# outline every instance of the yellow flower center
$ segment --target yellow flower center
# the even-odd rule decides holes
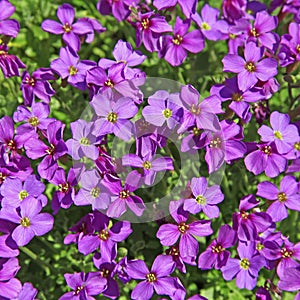
[[[271,146],[266,146],[262,147],[261,151],[265,154],[270,155],[272,154],[272,150]]]
[[[0,50],[0,56],[5,56],[9,54],[5,51],[1,50]]]
[[[107,87],[113,88],[114,86],[114,84],[111,79],[109,79],[105,81],[104,85]]]
[[[100,188],[98,187],[93,188],[90,192],[90,195],[94,198],[95,198],[99,197],[100,193]]]
[[[250,266],[250,262],[247,258],[243,258],[240,262],[240,267],[245,270],[248,270]]]
[[[220,253],[224,251],[226,249],[224,248],[219,244],[215,245],[217,246],[212,246],[212,252],[215,253]]]
[[[78,69],[74,66],[70,66],[68,70],[71,77],[72,76],[73,76],[77,74],[78,73]]]
[[[199,128],[195,127],[193,129],[193,135],[195,136],[199,136],[201,131]]]
[[[35,116],[28,119],[29,124],[33,127],[37,127],[40,123],[39,119]]]
[[[300,53],[300,44],[297,44],[296,48],[296,52],[299,53]]]
[[[73,295],[77,295],[75,296],[79,295],[79,293],[85,288],[82,286],[78,286],[73,293]]]
[[[264,245],[259,242],[256,246],[256,250],[261,251],[263,248],[264,250]]]
[[[199,115],[201,110],[200,107],[193,104],[192,103],[190,110],[191,113],[195,115]]]
[[[28,198],[28,192],[25,190],[21,190],[19,193],[19,200],[21,201],[25,199],[27,196]]]
[[[298,151],[300,151],[300,142],[296,142],[294,145],[294,149]]]
[[[147,282],[150,282],[151,283],[156,281],[157,279],[156,275],[154,273],[150,273],[146,275]]]
[[[29,227],[30,225],[30,221],[28,217],[25,217],[21,219],[20,222],[21,226],[25,227]]]
[[[206,198],[204,196],[200,195],[199,194],[196,198],[197,203],[200,205],[205,205],[206,203]]]
[[[180,255],[179,250],[178,248],[173,246],[169,251],[169,253],[168,254],[172,256],[179,256]]]
[[[121,192],[120,190],[119,197],[122,199],[127,199],[129,196],[129,190],[122,190]]]
[[[89,146],[91,144],[89,139],[85,137],[82,137],[80,140],[80,144],[84,146]]]
[[[236,102],[241,102],[243,100],[243,96],[242,95],[238,93],[234,93],[232,96],[232,100]]]
[[[58,185],[59,189],[60,192],[67,193],[69,191],[70,187],[69,183],[65,182],[67,183],[60,184]]]
[[[7,143],[7,147],[11,150],[16,150],[16,144],[14,140],[11,140]]]
[[[65,23],[63,26],[63,30],[67,33],[71,32],[72,31],[72,27],[69,23]]]
[[[109,237],[109,232],[106,230],[100,230],[102,231],[98,234],[98,238],[104,241],[107,241]]]
[[[256,68],[256,67],[253,62],[247,62],[244,67],[248,72],[255,72]]]
[[[48,149],[47,148],[45,152],[49,155],[52,155],[53,154],[55,150],[55,147],[52,143]]]
[[[110,273],[111,272],[107,269],[103,269],[100,271],[100,275],[105,278],[109,277]]]
[[[284,192],[280,192],[279,194],[278,192],[278,198],[279,202],[283,203],[287,201],[287,196]]]
[[[35,86],[36,81],[35,80],[34,78],[26,77],[25,82],[27,84],[31,86]]]
[[[145,30],[149,28],[150,26],[150,20],[147,18],[143,19],[142,19],[141,23],[143,30]]]
[[[180,45],[182,43],[183,39],[183,37],[181,37],[181,36],[177,34],[174,38],[175,39],[172,39],[173,44],[178,45]]]
[[[208,23],[204,22],[201,24],[201,28],[204,30],[210,30],[211,28],[211,27]]]
[[[218,137],[216,138],[215,138],[211,141],[210,142],[209,147],[212,148],[219,148],[222,142],[220,138]]]
[[[110,112],[107,117],[107,120],[112,123],[116,123],[117,121],[118,116],[117,113],[114,112]]]
[[[278,138],[276,139],[282,140],[282,136],[281,132],[276,130],[275,132],[274,130],[274,134],[275,138]]]
[[[250,35],[254,37],[258,37],[259,35],[259,34],[256,29],[257,28],[252,28],[250,31]]]
[[[236,39],[237,35],[230,33],[229,36],[230,39]]]
[[[244,220],[248,219],[249,213],[248,213],[244,211],[243,210],[240,214],[243,220],[244,218]]]
[[[281,253],[282,258],[289,258],[293,255],[293,251],[289,250],[284,247],[285,248],[281,249],[280,253]]]
[[[189,229],[189,225],[188,225],[183,222],[181,222],[178,226],[178,230],[183,234]]]
[[[163,112],[162,111],[164,117],[168,119],[168,118],[172,117],[172,109],[171,111],[168,107],[167,109],[164,109]]]
[[[151,169],[152,165],[149,161],[145,161],[143,164],[143,168],[147,170]]]

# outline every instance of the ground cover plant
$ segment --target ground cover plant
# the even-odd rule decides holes
[[[0,0],[0,183],[0,299],[122,299],[300,299],[300,244],[299,239],[300,183],[300,78],[299,74],[300,48],[300,2],[287,0],[259,1],[231,0],[216,1],[176,0],[110,0],[88,1]]]

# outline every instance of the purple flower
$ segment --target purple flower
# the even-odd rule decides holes
[[[0,230],[2,235],[0,237],[0,257],[5,258],[15,257],[19,255],[19,252],[18,247],[14,240],[12,239],[11,234],[14,229],[15,229],[16,225],[6,220],[0,220]]]
[[[211,94],[215,94],[223,101],[231,100],[232,101],[229,105],[229,108],[233,110],[244,122],[249,119],[250,103],[256,102],[264,98],[259,89],[256,88],[248,89],[244,91],[240,90],[238,86],[237,77],[233,77],[225,80],[225,84],[219,85],[215,85],[210,89]]]
[[[23,71],[21,88],[24,100],[24,105],[28,106],[33,104],[35,96],[49,104],[51,97],[56,93],[53,89],[48,80],[56,80],[50,69],[40,68],[32,73],[32,77],[27,71]]]
[[[84,90],[86,89],[86,75],[88,70],[94,67],[96,63],[92,61],[86,60],[79,61],[79,56],[70,48],[66,47],[60,49],[60,57],[52,61],[50,65],[52,69],[58,73],[63,80],[67,78],[67,82],[73,86],[79,89]]]
[[[223,113],[221,106],[221,100],[216,96],[212,96],[205,99],[201,102],[199,92],[191,85],[187,85],[180,88],[180,98],[182,101],[185,108],[183,120],[179,129],[177,133],[182,133],[188,128],[196,125],[198,129],[202,129],[207,130],[216,131],[220,129],[219,121],[216,114]]]
[[[220,227],[218,238],[211,243],[205,251],[200,254],[198,262],[198,267],[201,269],[212,269],[214,266],[216,269],[220,269],[227,264],[228,260],[230,256],[230,252],[224,249],[231,247],[236,244],[237,238],[237,233],[227,224]]]
[[[49,181],[58,187],[58,190],[54,192],[51,204],[53,211],[54,214],[56,214],[60,208],[68,209],[72,204],[74,200],[75,196],[75,191],[74,186],[78,185],[77,184],[77,180],[74,168],[71,168],[69,171],[67,178],[66,179],[66,174],[64,169],[60,167],[55,171],[55,172],[53,176]]]
[[[99,139],[93,134],[94,124],[93,122],[87,122],[84,120],[80,119],[71,123],[71,127],[73,138],[66,141],[66,146],[67,144],[69,154],[74,158],[72,159],[78,160],[84,156],[93,160],[97,160],[99,153],[98,148],[95,146],[100,143]]]
[[[65,279],[69,287],[74,291],[66,293],[59,298],[59,300],[95,300],[93,296],[98,295],[103,292],[106,287],[107,282],[105,278],[103,278],[96,272],[89,272],[85,274],[82,272],[78,273],[70,274],[68,273],[64,274]]]
[[[58,8],[57,13],[58,20],[62,23],[52,20],[44,20],[41,26],[43,30],[56,35],[60,35],[63,34],[62,39],[68,46],[76,51],[80,50],[80,42],[79,35],[81,35],[93,32],[93,28],[89,22],[82,20],[78,21],[74,24],[75,11],[73,7],[69,4],[63,4]]]
[[[129,7],[134,4],[139,2],[139,0],[120,0],[116,1],[112,0],[99,0],[97,4],[97,8],[102,15],[108,15],[112,13],[113,15],[119,22],[126,19],[130,14],[131,11]]]
[[[20,26],[19,22],[13,19],[7,20],[15,11],[15,8],[9,1],[3,0],[1,1],[0,2],[0,34],[6,36],[15,37],[19,34]]]
[[[184,202],[183,209],[193,214],[197,214],[202,210],[206,216],[211,219],[218,217],[220,213],[219,208],[215,205],[223,201],[224,197],[219,186],[215,185],[208,187],[208,183],[205,177],[196,178],[194,177],[191,182],[191,186],[192,194],[195,198],[185,199]]]
[[[17,111],[15,112],[13,117],[15,122],[22,122],[26,121],[26,123],[21,125],[17,127],[17,134],[22,135],[31,135],[39,130],[46,132],[47,128],[51,122],[56,121],[48,117],[50,113],[50,108],[48,104],[39,102],[37,103],[33,102],[30,109],[22,105],[17,107]]]
[[[38,292],[39,291],[35,288],[33,286],[30,282],[25,282],[17,298],[13,299],[16,300],[33,300],[37,299],[35,298]]]
[[[203,50],[205,46],[205,44],[203,36],[199,30],[194,30],[188,33],[188,30],[190,26],[190,20],[182,20],[177,16],[174,30],[173,37],[168,35],[163,37],[163,45],[160,51],[159,57],[164,57],[166,61],[167,61],[173,66],[177,66],[181,65],[187,56],[188,52],[197,53]]]
[[[8,47],[5,45],[0,45],[0,68],[2,69],[3,73],[6,78],[14,76],[20,76],[19,69],[20,68],[26,68],[26,65],[16,56],[8,53]],[[0,2],[3,3],[4,1]]]
[[[287,160],[278,153],[274,144],[275,143],[269,144],[257,144],[258,150],[252,151],[246,156],[244,161],[247,169],[255,175],[258,175],[264,171],[267,176],[272,178],[277,176],[277,175],[285,170],[287,166]]]
[[[171,296],[175,293],[176,289],[174,278],[168,276],[174,271],[175,265],[172,258],[170,256],[162,255],[158,255],[154,261],[150,272],[143,260],[133,260],[128,262],[127,272],[131,278],[143,280],[134,288],[131,294],[131,298],[140,300],[144,299],[146,300],[151,299],[154,291],[159,295],[169,295]]]
[[[126,212],[126,205],[133,211],[135,215],[140,216],[142,215],[145,209],[145,205],[143,201],[140,197],[133,195],[132,192],[136,190],[140,185],[141,175],[136,171],[131,171],[127,176],[123,187],[120,179],[111,175],[105,176],[102,182],[110,191],[112,195],[111,198],[112,203],[110,205],[107,211],[107,216],[114,218],[118,218]]]
[[[138,109],[134,102],[131,98],[120,98],[115,102],[113,102],[102,95],[98,93],[93,99],[90,103],[99,118],[95,122],[93,133],[97,135],[103,135],[113,133],[118,137],[126,141],[129,141],[133,133],[134,126],[132,122],[127,120],[134,117],[137,113]]]
[[[138,21],[139,22],[135,23],[136,29],[136,41],[137,47],[140,47],[143,41],[145,47],[149,52],[158,51],[159,49],[159,37],[165,32],[171,32],[172,28],[167,22],[163,16],[157,15],[152,12],[145,13],[138,13]]]
[[[31,197],[28,197],[21,202],[20,207],[20,212],[14,209],[8,210],[3,208],[0,213],[0,218],[8,220],[14,223],[19,224],[12,233],[12,238],[14,239],[18,246],[22,246],[26,245],[36,236],[41,236],[45,234],[51,230],[53,227],[54,218],[50,214],[46,213],[40,213],[42,206],[39,200]]]
[[[300,138],[297,127],[293,124],[290,124],[290,119],[288,114],[282,114],[274,110],[270,117],[270,122],[272,129],[265,125],[263,125],[259,128],[257,132],[261,137],[262,142],[274,142],[279,154],[285,154],[290,151],[293,147],[294,143],[298,142]]]
[[[191,16],[192,18],[199,27],[204,36],[209,40],[215,40],[213,41],[219,40],[224,38],[224,37],[221,31],[222,27],[226,26],[228,24],[224,21],[222,21],[218,20],[219,13],[220,13],[218,9],[214,8],[213,8],[207,4],[205,4],[202,9],[201,12],[201,17],[197,12]]]
[[[260,269],[264,266],[265,262],[264,258],[259,255],[255,255],[255,249],[251,243],[248,245],[240,243],[237,249],[240,259],[236,259],[230,258],[226,265],[221,269],[225,280],[231,280],[236,276],[236,283],[237,287],[241,288],[245,288],[251,291],[256,286],[258,274]]]
[[[246,7],[247,1],[245,0],[223,0],[222,3],[222,11],[224,16],[229,22],[234,23],[235,20],[237,20],[246,15]]]
[[[243,132],[242,127],[232,121],[224,120],[220,122],[221,130],[214,133],[208,132],[203,133],[206,139],[205,145],[207,150],[205,155],[205,159],[208,165],[209,173],[211,173],[221,168],[221,167],[225,160],[228,163],[239,158],[243,157],[246,151],[246,147],[244,143],[240,141],[243,137]]]
[[[188,18],[190,18],[190,16],[196,12],[196,10],[198,2],[195,0],[154,0],[153,3],[153,4],[158,10],[162,10],[176,6],[177,2],[179,4],[181,9],[182,9],[183,14]]]
[[[20,268],[17,258],[13,258],[5,259],[1,258],[0,261],[0,295],[2,299],[12,299],[16,298],[21,291],[22,287],[21,283],[18,279],[14,278]]]
[[[92,205],[92,210],[101,210],[105,209],[109,206],[110,202],[110,194],[105,186],[101,183],[101,179],[98,173],[94,170],[89,170],[81,174],[80,180],[81,188],[76,196],[74,201],[75,205]]]
[[[117,251],[117,243],[125,240],[132,232],[130,222],[126,221],[116,222],[111,228],[108,228],[106,224],[97,228],[98,233],[96,234],[83,236],[78,242],[78,250],[85,255],[89,254],[99,248],[100,249],[101,257],[102,259],[106,259],[107,261],[111,261],[115,258]]]
[[[177,94],[170,94],[165,91],[157,91],[156,93],[148,98],[148,102],[149,106],[147,106],[143,109],[142,114],[146,121],[158,127],[164,126],[165,122],[169,129],[173,129],[177,125],[179,124],[181,119],[183,115],[183,109],[179,105],[179,100]]]
[[[41,194],[45,191],[45,186],[42,182],[37,179],[35,175],[31,175],[23,182],[18,178],[7,178],[2,185],[0,190],[3,197],[1,204],[3,208],[10,209],[14,208],[18,208],[24,199],[31,197],[38,198],[41,202],[42,206],[45,206],[47,203],[47,198]]]
[[[228,72],[238,73],[237,77],[238,83],[239,88],[244,91],[254,86],[259,80],[266,81],[274,77],[277,73],[277,61],[272,58],[266,58],[261,60],[263,53],[264,47],[257,47],[254,42],[249,42],[245,44],[244,56],[245,54],[245,59],[235,54],[227,54],[222,60],[224,67],[223,71]]]
[[[283,290],[288,291],[299,291],[300,289],[300,267],[299,265],[296,267],[288,268],[284,271],[283,275],[278,283],[278,287]]]
[[[198,242],[194,236],[200,237],[201,236],[207,236],[213,233],[213,232],[210,226],[212,221],[201,220],[193,222],[189,224],[186,223],[189,215],[187,211],[183,210],[183,199],[178,201],[171,201],[169,208],[171,214],[177,224],[165,224],[160,227],[156,235],[160,240],[161,244],[164,246],[171,246],[175,244],[180,237],[179,245],[179,249],[182,257],[196,257],[198,250]]]
[[[250,194],[250,195],[245,196],[240,200],[239,211],[233,214],[233,229],[237,231],[238,239],[243,242],[252,241],[256,240],[258,238],[258,234],[263,232],[267,230],[272,224],[272,219],[267,213],[263,212],[258,212],[250,213],[246,211],[254,208],[254,207],[258,206],[260,202],[256,200],[254,195]]]
[[[143,170],[143,179],[145,184],[147,185],[151,185],[155,182],[156,173],[161,171],[168,170],[174,170],[172,158],[168,157],[164,157],[154,158],[153,157],[150,151],[145,157],[141,158],[140,156],[133,154],[128,154],[122,157],[122,164],[125,166],[130,166],[140,168]]]
[[[35,137],[30,138],[25,142],[24,147],[26,151],[27,156],[33,159],[44,157],[40,164],[38,166],[38,171],[41,177],[50,180],[53,176],[58,167],[57,160],[61,157],[66,154],[68,149],[63,139],[63,133],[65,125],[59,121],[55,121],[50,123],[47,129],[47,140],[50,145],[47,145],[39,139]]]
[[[259,183],[257,187],[258,188],[257,195],[267,199],[273,201],[273,202],[268,208],[266,212],[271,216],[274,222],[278,222],[288,217],[288,212],[287,208],[298,211],[300,211],[299,202],[300,204],[300,195],[298,192],[298,183],[295,177],[291,176],[285,176],[282,180],[280,184],[280,190],[275,185],[270,182],[266,181]]]
[[[81,35],[80,34],[80,39],[85,38],[85,42],[90,43],[94,40],[95,32],[100,34],[105,31],[106,31],[106,28],[102,26],[102,25],[98,20],[89,18],[85,17],[87,18],[81,18],[77,20],[80,22],[88,22],[91,26],[93,30],[94,31]]]

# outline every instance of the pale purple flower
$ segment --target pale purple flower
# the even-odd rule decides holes
[[[6,36],[15,37],[19,34],[20,26],[19,22],[13,19],[8,19],[15,11],[16,9],[10,2],[6,0],[2,0],[1,2],[0,0],[0,34]]]
[[[198,4],[197,0],[154,0],[153,3],[154,6],[159,10],[165,10],[163,9],[174,7],[178,3],[183,13],[186,17],[186,18],[190,18],[190,16],[196,12],[197,4]]]
[[[138,109],[134,102],[131,98],[125,98],[127,97],[120,98],[115,102],[108,99],[104,96],[100,94],[97,94],[90,103],[98,117],[96,121],[94,126],[93,133],[98,136],[103,135],[114,133],[118,137],[128,142],[133,134],[134,126],[132,122],[129,119],[134,117],[138,111]]]
[[[208,183],[205,177],[196,178],[194,177],[191,181],[191,186],[192,194],[193,198],[185,199],[184,202],[183,209],[193,214],[198,214],[201,210],[210,219],[218,217],[220,213],[219,209],[216,204],[218,204],[223,201],[224,197],[219,185],[213,185],[208,188]]]
[[[24,246],[28,244],[35,236],[41,236],[45,234],[50,231],[53,227],[54,219],[50,214],[46,213],[40,213],[42,206],[39,200],[29,197],[21,201],[19,213],[16,209],[7,210],[3,208],[0,213],[0,218],[8,220],[19,225],[12,231],[12,238],[14,239],[18,246]]]

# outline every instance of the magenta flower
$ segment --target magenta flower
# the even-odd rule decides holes
[[[239,88],[244,91],[254,86],[259,80],[266,81],[274,77],[277,73],[277,61],[272,58],[268,58],[262,59],[263,53],[264,48],[256,46],[257,45],[253,42],[246,43],[244,53],[245,59],[235,54],[228,54],[224,57],[222,61],[224,66],[223,70],[226,72],[230,72],[237,73],[237,77],[238,83]]]
[[[194,236],[200,237],[201,236],[207,236],[213,233],[213,231],[210,226],[212,221],[201,220],[193,222],[189,224],[186,223],[189,215],[187,211],[183,210],[183,199],[178,201],[171,201],[169,208],[171,214],[173,218],[177,224],[165,224],[160,227],[156,235],[160,240],[161,244],[164,246],[171,246],[175,244],[180,237],[179,245],[179,249],[182,257],[196,257],[198,253],[198,242]]]
[[[265,259],[259,255],[255,255],[255,249],[252,243],[248,245],[240,243],[237,249],[240,259],[230,258],[226,265],[221,269],[225,280],[231,280],[236,277],[236,283],[237,287],[241,288],[245,288],[251,291],[256,286],[258,274],[260,269],[265,265]]]
[[[3,73],[6,78],[14,76],[20,76],[19,69],[20,68],[24,69],[26,66],[17,56],[8,53],[8,47],[5,45],[0,45],[0,68],[2,69]],[[3,3],[4,1],[0,2]]]
[[[258,239],[258,234],[263,232],[267,230],[272,224],[272,219],[267,213],[263,212],[256,212],[250,213],[246,211],[254,208],[259,205],[260,202],[256,200],[255,195],[249,194],[251,195],[244,196],[240,201],[239,208],[239,212],[235,212],[233,215],[233,229],[237,231],[238,239],[244,242],[253,241]]]
[[[133,123],[129,119],[134,117],[137,113],[138,109],[134,102],[131,98],[127,98],[123,97],[114,102],[108,99],[104,96],[100,94],[97,94],[90,103],[99,118],[95,122],[93,133],[97,135],[104,135],[108,134],[113,133],[118,137],[128,142],[133,134],[134,128]]]
[[[193,214],[198,214],[201,210],[210,219],[218,217],[220,213],[219,208],[215,205],[223,201],[224,197],[223,193],[222,193],[219,185],[215,185],[208,187],[208,183],[205,177],[196,178],[194,177],[191,181],[191,185],[192,195],[195,198],[185,199],[184,202],[183,209]]]
[[[290,119],[288,114],[282,114],[276,111],[273,111],[270,117],[270,122],[272,129],[265,125],[263,125],[259,128],[257,132],[261,137],[262,142],[274,142],[279,154],[285,154],[293,149],[293,145],[300,140],[300,139],[297,127],[293,124],[290,124]]]
[[[133,289],[131,296],[132,299],[145,300],[151,299],[154,291],[159,295],[168,295],[172,296],[176,290],[175,279],[169,276],[174,270],[175,264],[170,256],[162,255],[158,255],[154,261],[150,272],[143,260],[133,260],[128,262],[127,271],[131,278],[143,280]]]
[[[231,247],[235,245],[237,241],[237,236],[236,231],[232,229],[228,224],[221,226],[217,239],[212,242],[205,251],[200,254],[198,262],[198,267],[201,269],[212,269],[214,266],[216,269],[220,269],[227,264],[228,260],[230,256],[230,252],[224,249]]]
[[[27,71],[23,71],[21,88],[24,100],[24,105],[30,106],[33,104],[35,97],[39,98],[49,104],[51,97],[56,93],[53,89],[48,80],[55,80],[55,77],[50,69],[43,68],[39,68],[39,69],[33,72],[31,76]]]
[[[62,38],[65,43],[71,48],[77,52],[80,48],[80,40],[79,35],[82,35],[93,32],[93,28],[89,22],[83,20],[79,20],[74,24],[75,11],[73,7],[69,4],[63,4],[58,8],[57,13],[58,20],[62,23],[52,20],[44,20],[41,26],[43,30],[56,35],[63,35]]]
[[[149,52],[158,51],[159,49],[159,37],[165,32],[171,32],[172,28],[167,22],[163,16],[157,15],[152,12],[148,12],[146,13],[139,13],[138,18],[138,22],[135,24],[137,32],[136,33],[136,41],[137,47],[140,47],[143,41],[145,47]]]
[[[79,273],[70,274],[68,273],[64,274],[65,279],[69,287],[71,287],[73,291],[66,293],[59,298],[59,300],[95,300],[94,296],[99,295],[106,287],[107,282],[105,278],[101,277],[98,272],[89,272],[85,274],[81,272]]]
[[[133,195],[132,192],[136,190],[140,185],[141,175],[136,171],[131,171],[127,176],[123,187],[120,179],[111,175],[105,176],[102,182],[108,189],[112,193],[111,200],[112,202],[109,207],[106,214],[110,217],[114,218],[118,218],[126,212],[126,205],[133,211],[135,215],[140,216],[142,215],[145,209],[145,205],[143,201],[140,197]]]
[[[67,82],[73,86],[79,89],[84,90],[86,89],[86,75],[88,70],[96,66],[96,63],[88,60],[79,61],[79,57],[71,48],[68,47],[60,49],[60,57],[52,61],[50,65],[52,69],[60,75],[63,80],[67,78]]]
[[[190,25],[190,20],[182,20],[177,16],[174,29],[173,36],[174,37],[167,35],[163,37],[163,43],[162,48],[160,51],[159,57],[163,57],[167,61],[173,66],[177,66],[181,65],[187,56],[188,52],[195,53],[201,52],[204,48],[205,44],[203,36],[199,30],[195,30],[188,32]]]
[[[0,218],[8,220],[19,225],[12,231],[12,237],[18,246],[24,246],[28,244],[35,236],[41,236],[45,234],[50,231],[53,227],[54,219],[50,214],[46,213],[40,213],[42,206],[39,200],[31,197],[28,197],[21,202],[19,212],[15,209],[7,210],[9,209],[2,209],[0,213]]]
[[[300,195],[298,192],[298,183],[295,177],[291,176],[285,176],[282,180],[280,184],[280,189],[277,188],[273,183],[266,181],[259,183],[257,187],[258,188],[257,195],[267,199],[273,201],[273,202],[268,208],[266,212],[271,216],[274,222],[278,222],[288,217],[288,212],[287,208],[293,210],[300,211],[299,202],[300,204]]]

